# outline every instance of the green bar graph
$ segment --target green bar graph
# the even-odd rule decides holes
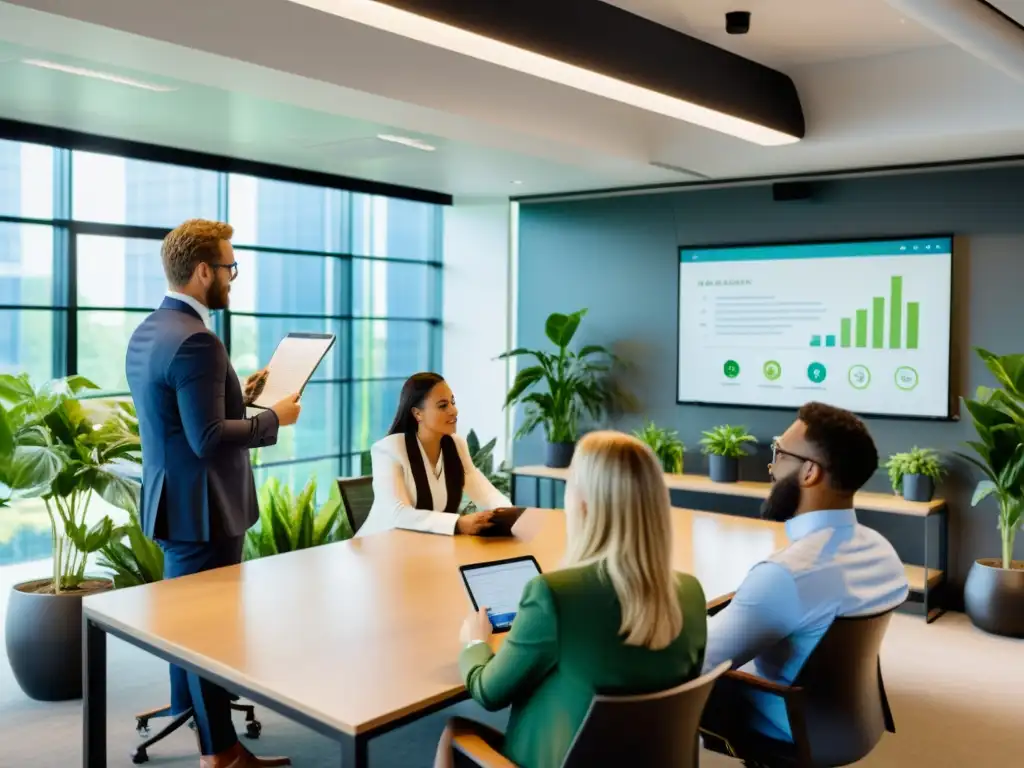
[[[902,276],[891,276],[890,307],[889,349],[897,349],[901,348],[902,330]]]
[[[907,308],[906,349],[918,349],[919,315],[919,302],[907,302]]]
[[[872,305],[872,348],[879,349],[884,348],[884,327],[885,301],[884,297],[874,297]]]
[[[840,318],[840,332],[838,336],[838,346],[845,348],[854,347],[864,349],[870,347],[876,349],[919,349],[920,302],[904,302],[903,276],[890,276],[890,291],[888,313],[884,296],[873,296],[870,308],[855,309],[854,317]],[[811,336],[811,347],[837,347],[837,336],[833,334]],[[888,317],[888,336],[886,332],[886,317]],[[869,338],[869,320],[871,333]]]
[[[815,335],[811,337],[810,346],[815,347],[821,347],[821,339],[820,335]]]

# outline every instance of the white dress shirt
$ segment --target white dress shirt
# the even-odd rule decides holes
[[[454,534],[459,515],[442,511],[448,506],[443,455],[432,468],[424,448],[417,440],[431,493],[433,510],[416,509],[416,488],[406,449],[404,434],[394,434],[379,441],[371,447],[374,500],[370,513],[357,535],[361,536],[396,528],[448,535]],[[464,493],[482,510],[511,506],[510,501],[491,484],[479,469],[472,464],[467,443],[461,436],[452,435],[463,465],[465,475]]]
[[[211,328],[211,321],[210,312],[208,308],[200,302],[191,296],[173,291],[168,290],[165,296],[185,303],[198,313],[202,321],[207,328]]]

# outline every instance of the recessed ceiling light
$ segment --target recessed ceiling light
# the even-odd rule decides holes
[[[378,134],[377,138],[383,141],[399,144],[423,151],[430,152],[435,151],[435,147],[413,138],[386,134]]]
[[[73,75],[97,79],[146,90],[158,92],[169,92],[179,90],[175,87],[153,84],[118,75],[59,63],[40,59],[22,59],[22,63],[33,66],[62,72]]]
[[[523,183],[523,181],[519,180],[513,180],[511,183],[515,185],[522,185]]]
[[[447,23],[375,0],[292,0],[303,5],[390,33],[530,75],[659,114],[714,130],[764,146],[778,146],[799,142],[798,137],[689,100],[673,96],[511,44]]]

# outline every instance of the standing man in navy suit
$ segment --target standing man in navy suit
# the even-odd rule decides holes
[[[210,311],[228,308],[231,283],[238,270],[230,240],[234,230],[226,223],[190,219],[168,234],[162,245],[162,261],[170,290],[159,308],[140,325],[130,340],[126,362],[127,379],[138,415],[143,455],[141,523],[146,534],[158,542],[165,554],[164,578],[173,578],[241,562],[245,532],[258,520],[258,507],[249,449],[276,444],[279,428],[296,423],[301,409],[296,394],[247,419],[246,410],[266,376],[265,370],[248,378],[244,392],[221,340],[209,329]],[[231,719],[230,696],[224,689],[172,665],[171,670],[171,703],[173,715],[193,707],[202,757],[200,768],[250,768],[291,764],[287,758],[260,759],[253,756],[239,742]]]

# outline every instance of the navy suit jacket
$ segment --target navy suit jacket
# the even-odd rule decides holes
[[[202,542],[243,535],[258,519],[258,502],[248,449],[276,444],[279,425],[275,412],[267,410],[247,419],[242,387],[220,339],[206,328],[198,314],[185,303],[167,296],[158,310],[149,315],[131,336],[126,357],[127,378],[138,415],[143,459],[141,522],[146,535],[156,539]]]

